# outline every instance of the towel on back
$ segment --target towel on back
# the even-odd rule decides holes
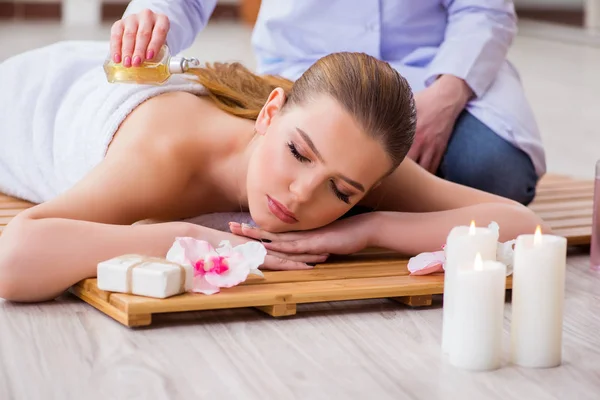
[[[5,60],[0,65],[0,192],[38,203],[46,201],[67,190],[79,181],[104,158],[108,146],[119,125],[136,106],[153,96],[172,91],[185,91],[197,94],[206,94],[202,86],[182,76],[173,76],[167,84],[159,86],[122,84],[112,84],[107,82],[102,66],[109,49],[109,42],[69,41],[58,43],[23,53]]]

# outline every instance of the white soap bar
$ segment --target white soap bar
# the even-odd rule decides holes
[[[97,285],[99,289],[107,291],[125,293],[158,298],[166,298],[191,290],[193,281],[193,268],[171,262],[165,259],[155,258],[138,255],[124,255],[98,263],[97,268]]]

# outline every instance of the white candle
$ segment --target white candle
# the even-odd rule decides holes
[[[511,344],[511,359],[514,364],[526,367],[541,368],[559,366],[562,360],[562,330],[567,242],[565,238],[552,235],[542,235],[538,227],[534,235],[522,235],[518,237],[515,245],[513,279],[512,303]]]
[[[467,268],[472,269],[474,260],[478,252],[481,256],[483,261],[496,261],[496,254],[498,238],[498,232],[488,228],[476,227],[473,221],[470,226],[459,226],[452,229],[449,234],[446,243],[445,252],[446,260],[444,270],[445,268],[443,302],[443,317],[442,350],[446,354],[452,346],[451,342],[452,340],[451,336],[453,331],[452,326],[454,322],[454,308],[453,304],[456,293],[454,281],[459,268]]]
[[[506,264],[494,261],[483,261],[478,253],[475,262],[471,269],[460,268],[457,272],[455,284],[456,292],[454,302],[455,309],[453,323],[452,346],[449,350],[449,361],[451,365],[470,370],[490,370],[499,368],[501,363],[502,349],[502,341],[506,278]]]

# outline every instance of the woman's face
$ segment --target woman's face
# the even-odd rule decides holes
[[[331,223],[343,215],[361,200],[364,196],[391,168],[391,161],[380,144],[366,135],[347,112],[334,100],[327,96],[322,96],[302,106],[295,106],[280,113],[284,98],[283,92],[272,94],[256,122],[258,142],[249,163],[247,182],[248,206],[253,219],[263,229],[274,232],[314,229]]]

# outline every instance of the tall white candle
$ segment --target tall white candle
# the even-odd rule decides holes
[[[444,282],[443,305],[443,318],[442,349],[444,353],[447,353],[451,347],[452,324],[454,323],[454,297],[456,296],[455,279],[458,268],[472,268],[474,260],[478,252],[481,256],[483,261],[496,261],[496,254],[498,238],[498,232],[488,228],[478,227],[472,222],[470,226],[459,226],[452,229],[447,238],[445,250],[446,261],[444,267],[445,271]]]
[[[552,235],[541,235],[539,228],[534,235],[522,235],[518,237],[515,245],[513,279],[512,303],[511,344],[511,361],[517,365],[536,368],[553,367],[560,365],[562,361],[562,332],[565,277],[567,242],[565,238]]]
[[[452,346],[449,350],[449,361],[451,365],[470,370],[490,370],[499,368],[501,364],[503,323],[505,298],[506,274],[506,264],[494,261],[483,261],[478,253],[473,266],[470,270],[461,268],[457,272],[455,284],[456,292],[454,302],[455,310],[453,320]]]

